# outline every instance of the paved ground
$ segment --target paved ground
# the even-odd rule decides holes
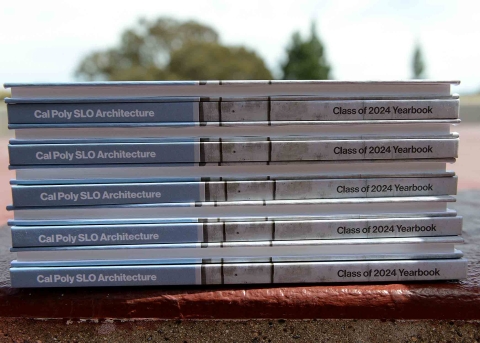
[[[282,343],[318,342],[339,343],[384,343],[388,342],[415,343],[461,342],[468,343],[480,341],[480,322],[446,321],[371,320],[283,320],[236,320],[232,321],[208,320],[195,321],[191,320],[142,321],[109,320],[101,321],[69,320],[66,326],[63,320],[2,319],[0,323],[0,342],[75,342],[80,343],[129,342],[133,343],[148,342],[216,342],[257,343],[263,342]]]

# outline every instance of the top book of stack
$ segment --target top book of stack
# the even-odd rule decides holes
[[[423,81],[369,82],[310,81],[186,81],[164,82],[117,82],[42,84],[5,84],[12,92],[12,97],[7,100],[10,125],[114,123],[165,123],[226,122],[340,121],[397,120],[458,120],[459,97],[451,94],[451,86],[460,83],[456,81]]]

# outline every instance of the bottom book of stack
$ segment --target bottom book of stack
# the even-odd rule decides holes
[[[11,281],[13,287],[67,287],[222,284],[318,283],[355,282],[383,282],[437,280],[458,280],[466,277],[466,261],[454,245],[463,243],[463,239],[458,235],[461,231],[461,216],[439,217],[347,219],[324,220],[272,220],[232,223],[236,229],[227,235],[228,222],[201,224],[203,228],[198,235],[182,242],[152,241],[152,234],[141,233],[147,229],[156,231],[159,237],[173,228],[179,231],[183,230],[179,223],[143,224],[122,235],[109,234],[111,238],[147,238],[151,241],[139,244],[112,242],[108,244],[90,241],[94,237],[101,237],[102,233],[113,229],[111,225],[29,226],[12,226],[14,249],[18,256],[11,266]],[[363,223],[375,228],[380,233],[361,234],[354,238],[338,238],[346,224],[359,224]],[[294,232],[297,227],[305,239],[284,239],[290,236],[282,234],[282,227],[291,229],[285,232]],[[394,225],[414,223],[411,230],[397,230]],[[218,236],[208,234],[209,229],[220,232]],[[90,237],[89,242],[85,242],[85,237]],[[78,241],[83,236],[83,244]]]

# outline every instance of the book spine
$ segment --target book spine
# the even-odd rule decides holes
[[[69,287],[135,286],[158,285],[189,285],[244,284],[311,283],[358,282],[393,282],[435,280],[456,280],[466,278],[467,261],[463,259],[444,259],[439,260],[379,261],[360,262],[356,261],[283,263],[279,262],[267,263],[217,264],[154,265],[142,266],[110,266],[88,267],[55,267],[23,268],[13,267],[10,269],[12,288]]]
[[[346,219],[328,220],[255,221],[251,222],[167,223],[143,225],[92,225],[11,227],[13,248],[28,247],[108,245],[129,244],[150,244],[230,242],[289,240],[342,239],[361,238],[445,236],[461,235],[462,227],[462,217],[421,217],[417,218]]]
[[[292,121],[341,121],[374,120],[458,119],[459,105],[458,99],[419,100],[277,100],[269,98],[268,100],[222,101],[203,100],[199,102],[156,102],[148,103],[142,102],[80,103],[17,103],[8,105],[8,112],[9,124],[68,124],[91,123],[130,123],[189,122],[194,123],[217,122]]]
[[[67,165],[90,164],[112,164],[185,163],[264,162],[356,160],[378,160],[456,158],[458,150],[458,139],[393,139],[371,140],[328,140],[284,141],[265,139],[266,140],[225,142],[215,141],[155,143],[54,144],[9,144],[10,163],[12,166],[31,165]]]
[[[165,203],[226,201],[247,201],[292,200],[336,198],[357,198],[380,197],[413,196],[454,195],[457,190],[457,177],[430,178],[388,178],[352,179],[277,180],[251,181],[189,182],[161,183],[91,184],[51,185],[12,185],[13,206],[20,207],[70,206]]]

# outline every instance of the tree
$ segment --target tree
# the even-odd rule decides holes
[[[412,62],[412,69],[413,79],[420,79],[425,78],[425,65],[420,45],[417,43],[415,46]]]
[[[287,56],[286,60],[281,67],[283,74],[283,79],[306,80],[318,80],[329,79],[331,69],[326,59],[323,45],[317,35],[316,30],[316,26],[312,22],[310,36],[307,40],[303,40],[300,34],[296,32],[292,35],[291,42],[287,49]]]
[[[141,18],[135,27],[127,29],[122,33],[119,46],[91,53],[82,60],[74,73],[77,78],[85,80],[108,80],[112,81],[131,80],[147,81],[160,80],[224,79],[272,79],[271,74],[260,57],[253,52],[242,46],[225,46],[220,43],[219,36],[215,30],[205,25],[192,21],[181,22],[170,18],[160,18],[151,22]]]
[[[264,62],[254,52],[250,51],[243,47],[228,47],[215,43],[210,43],[200,42],[185,44],[182,48],[172,52],[168,70],[175,78],[179,79],[184,78],[186,74],[191,79],[204,80],[213,78],[222,80],[229,79],[271,79],[272,75],[265,66]]]

